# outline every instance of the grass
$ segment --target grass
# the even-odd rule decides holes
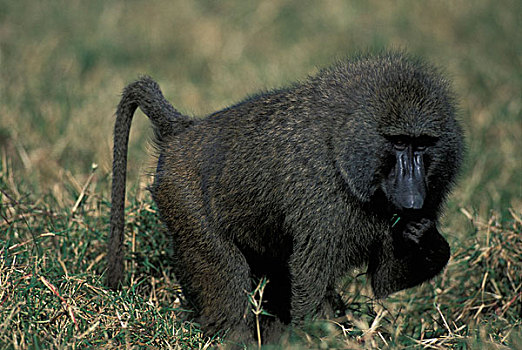
[[[37,2],[0,0],[0,348],[208,348],[220,343],[223,338],[205,339],[194,324],[183,320],[179,302],[182,295],[170,269],[168,244],[146,187],[153,162],[149,123],[143,116],[136,116],[131,134],[127,215],[127,288],[117,294],[102,287],[109,208],[109,188],[113,115],[123,86],[141,74],[149,74],[159,81],[167,97],[183,112],[200,116],[223,107],[261,89],[280,86],[315,72],[320,67],[357,50],[403,47],[443,67],[454,81],[467,136],[468,154],[459,183],[450,200],[441,226],[452,247],[452,257],[444,274],[422,286],[396,294],[383,301],[373,301],[364,278],[349,277],[340,287],[350,310],[345,318],[310,324],[281,343],[280,348],[522,348],[522,145],[522,33],[519,29],[522,2],[510,0],[499,3],[491,0],[455,1],[348,2],[333,0],[322,2],[282,1],[245,2],[163,1],[146,2],[45,0]]]

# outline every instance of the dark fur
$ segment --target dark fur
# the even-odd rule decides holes
[[[254,319],[245,293],[254,289],[255,278],[268,277],[265,309],[277,317],[267,319],[264,328],[274,335],[281,324],[299,324],[307,317],[326,316],[337,302],[336,281],[354,267],[367,265],[374,293],[378,298],[421,283],[441,272],[449,257],[449,245],[436,229],[438,216],[461,163],[462,131],[455,118],[455,104],[448,84],[434,68],[401,53],[390,53],[377,56],[363,56],[340,62],[303,82],[284,89],[263,93],[201,119],[191,119],[178,113],[163,97],[157,85],[149,78],[143,78],[125,89],[118,111],[115,129],[113,203],[107,279],[109,287],[117,287],[122,278],[123,205],[128,134],[133,113],[138,105],[152,119],[159,149],[159,157],[152,195],[173,238],[175,273],[204,330],[210,335],[219,330],[230,330],[230,338],[253,341]],[[422,209],[402,211],[391,204],[383,184],[394,163],[390,136],[429,137],[433,142],[424,154],[427,195]],[[401,220],[392,228],[392,214],[400,214]]]

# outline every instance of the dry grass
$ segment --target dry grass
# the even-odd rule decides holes
[[[76,197],[70,196],[67,208],[27,200],[25,196],[8,187],[2,191],[2,216],[8,239],[0,249],[0,344],[10,344],[15,348],[27,348],[34,344],[46,347],[78,347],[90,346],[114,348],[140,345],[161,348],[205,348],[221,340],[203,339],[196,326],[178,318],[183,314],[179,308],[180,288],[173,279],[165,257],[167,249],[165,242],[155,231],[161,230],[150,200],[134,200],[128,209],[129,249],[133,254],[128,260],[128,288],[117,294],[104,288],[100,275],[104,268],[104,239],[108,206],[105,200],[89,190],[84,193],[83,200],[76,213],[71,213]],[[344,296],[350,309],[347,316],[332,321],[313,323],[280,345],[285,348],[311,347],[378,348],[413,346],[441,349],[451,347],[521,345],[522,303],[522,213],[514,213],[503,221],[494,215],[486,220],[463,211],[469,219],[473,237],[455,249],[448,267],[442,276],[421,287],[399,293],[384,301],[377,302],[371,299],[365,281],[360,279],[351,280]]]

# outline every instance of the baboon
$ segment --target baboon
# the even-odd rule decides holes
[[[152,121],[159,157],[151,193],[172,238],[174,272],[201,328],[208,334],[228,330],[228,338],[248,342],[254,341],[254,319],[246,294],[262,276],[269,280],[265,294],[265,310],[274,316],[264,318],[265,338],[273,338],[284,325],[299,325],[308,317],[326,317],[337,301],[336,281],[353,268],[366,266],[375,298],[380,298],[431,279],[445,267],[450,255],[449,245],[437,230],[437,221],[461,163],[463,148],[463,133],[455,116],[456,104],[449,83],[436,68],[402,52],[387,52],[375,55],[365,54],[340,61],[299,83],[252,96],[237,104],[199,119],[182,115],[171,106],[152,79],[145,77],[127,86],[117,109],[114,138],[113,189],[107,277],[108,287],[117,288],[123,277],[123,239],[126,160],[129,131],[134,111],[139,106]]]

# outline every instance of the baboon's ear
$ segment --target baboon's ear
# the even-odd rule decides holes
[[[376,133],[370,132],[371,126],[362,130],[352,129],[350,133],[342,144],[342,149],[338,149],[336,165],[339,171],[353,193],[358,199],[364,202],[368,202],[379,186],[379,171],[381,160],[380,153],[382,153],[379,146],[381,142],[380,136]]]

